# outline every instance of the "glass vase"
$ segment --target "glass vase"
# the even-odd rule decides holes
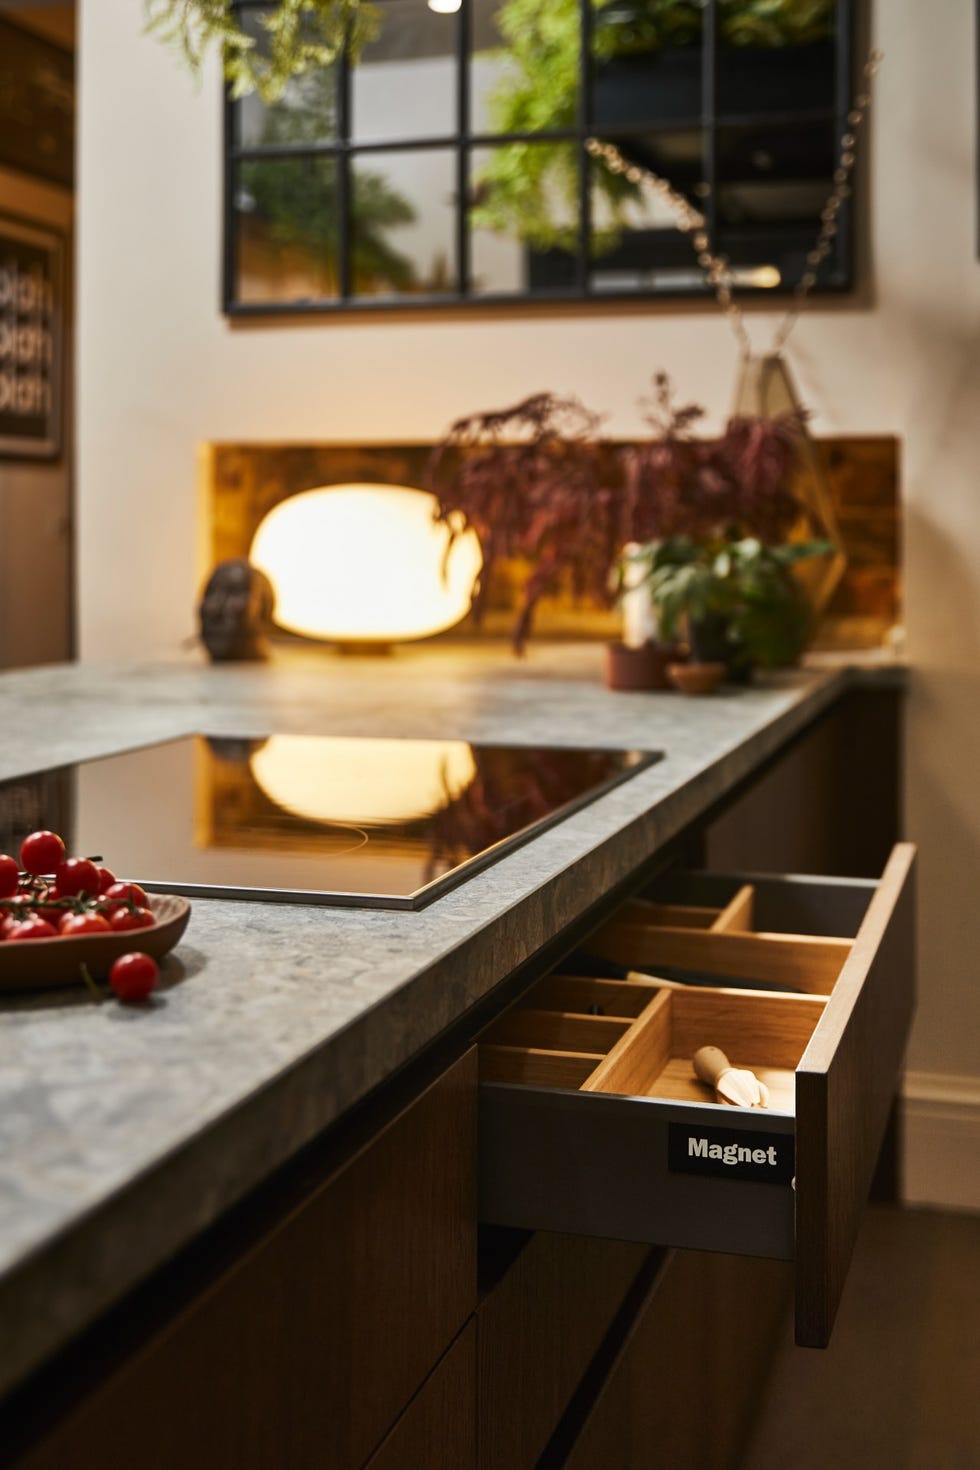
[[[733,416],[772,419],[794,412],[801,416],[801,427],[790,487],[800,507],[800,516],[787,538],[791,543],[818,539],[828,541],[834,549],[830,555],[803,560],[792,569],[804,589],[817,616],[826,608],[846,569],[847,561],[820,449],[809,432],[803,415],[804,409],[786,361],[778,354],[748,355],[742,361],[733,404]]]

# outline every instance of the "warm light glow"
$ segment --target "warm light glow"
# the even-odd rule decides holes
[[[436,813],[468,786],[476,773],[471,747],[467,743],[419,740],[335,739],[325,753],[324,740],[314,737],[274,735],[250,759],[251,771],[260,788],[275,804],[296,815],[316,821],[368,825],[402,822]],[[336,753],[336,765],[329,760],[330,749]]]
[[[765,265],[753,268],[734,269],[732,273],[734,283],[741,286],[747,286],[761,288],[777,288],[781,283],[782,277],[778,268],[773,265]]]
[[[456,13],[461,7],[461,0],[427,0],[428,8],[434,12],[440,14],[449,14]]]
[[[473,588],[483,562],[477,535],[469,531],[457,540],[443,574],[449,527],[433,520],[436,498],[425,492],[405,487],[364,484],[347,484],[307,490],[276,505],[263,520],[253,539],[249,559],[269,577],[275,591],[275,622],[293,632],[329,640],[386,642],[423,638],[452,627],[468,613]]]

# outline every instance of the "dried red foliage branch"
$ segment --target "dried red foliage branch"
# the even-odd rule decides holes
[[[506,409],[472,414],[456,421],[430,458],[427,481],[438,502],[438,518],[450,525],[451,542],[467,528],[475,531],[481,543],[485,566],[472,603],[477,621],[485,611],[494,569],[502,559],[522,559],[531,564],[514,633],[517,651],[526,644],[537,602],[560,585],[570,585],[574,593],[607,603],[613,595],[609,576],[625,544],[684,535],[695,539],[752,534],[769,543],[783,540],[800,511],[790,487],[790,472],[802,423],[801,415],[789,414],[773,419],[732,418],[717,439],[695,438],[694,430],[705,413],[699,405],[677,406],[667,374],[658,373],[646,416],[654,437],[640,444],[616,445],[600,436],[600,418],[575,399],[542,392]]]

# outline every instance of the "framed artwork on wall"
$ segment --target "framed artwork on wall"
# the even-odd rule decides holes
[[[64,288],[64,238],[54,229],[0,214],[0,457],[20,459],[54,459],[61,452]]]

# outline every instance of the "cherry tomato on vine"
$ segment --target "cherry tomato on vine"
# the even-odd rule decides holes
[[[84,894],[94,899],[100,892],[100,876],[98,867],[86,858],[70,858],[59,864],[55,874],[55,891],[59,897],[69,897]]]
[[[48,888],[39,891],[36,895],[36,906],[33,910],[34,915],[46,920],[57,927],[66,910],[55,901],[58,896],[53,889]]]
[[[7,942],[34,940],[53,937],[57,937],[57,931],[50,923],[40,918],[32,917],[12,926],[9,930],[7,936]]]
[[[131,902],[138,906],[145,907],[147,903],[147,896],[140,884],[128,882],[114,882],[106,890],[102,896],[107,903],[124,904]]]
[[[113,964],[109,973],[109,984],[119,999],[128,1002],[144,1000],[155,989],[160,971],[154,959],[142,952],[130,952],[118,958]]]
[[[124,932],[153,926],[156,921],[151,911],[142,907],[129,908],[121,907],[112,911],[109,917],[109,923],[113,932]]]
[[[99,894],[104,895],[110,887],[116,883],[116,876],[111,870],[104,866],[98,866],[99,882]]]
[[[22,868],[32,874],[52,874],[65,859],[66,851],[64,842],[56,833],[46,830],[41,830],[33,833],[24,839],[20,851],[20,860]]]
[[[69,912],[62,915],[58,927],[58,931],[62,936],[73,937],[89,934],[107,933],[111,932],[110,924],[104,917],[96,913],[75,913]]]
[[[0,897],[5,898],[13,896],[17,892],[19,884],[19,865],[13,857],[5,854],[0,854]]]

